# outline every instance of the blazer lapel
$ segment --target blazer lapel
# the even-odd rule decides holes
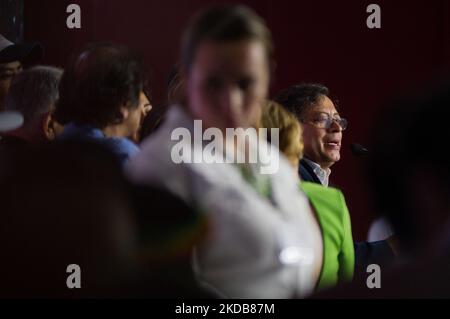
[[[321,184],[322,184],[320,180],[314,172],[313,168],[304,160],[303,159],[300,161],[299,170],[299,174],[302,180],[314,183]]]

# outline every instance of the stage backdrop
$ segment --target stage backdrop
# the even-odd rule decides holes
[[[369,146],[369,135],[384,128],[377,126],[376,118],[385,100],[391,96],[419,87],[449,64],[450,48],[450,3],[446,0],[411,1],[403,0],[391,1],[383,0],[321,1],[255,0],[245,2],[265,18],[273,33],[276,46],[277,69],[272,88],[272,94],[291,84],[306,81],[323,82],[338,99],[342,115],[349,119],[349,129],[345,132],[341,161],[333,167],[331,182],[344,191],[351,214],[355,240],[364,239],[370,222],[377,213],[373,207],[365,180],[362,159],[354,158],[349,151],[350,142],[358,142]],[[35,1],[27,0],[25,4],[25,39],[42,41],[46,49],[45,63],[64,66],[69,56],[90,41],[111,41],[127,45],[141,52],[151,72],[154,104],[164,102],[166,80],[171,66],[177,61],[180,35],[191,14],[214,1],[198,0],[181,1],[177,0],[76,0],[45,0]],[[81,7],[81,29],[68,29],[66,25],[66,7],[73,2]],[[367,17],[366,8],[371,3],[377,3],[381,8],[381,29],[369,29],[366,24]]]

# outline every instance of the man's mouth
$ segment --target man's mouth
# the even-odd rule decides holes
[[[336,140],[330,140],[332,141],[328,141],[324,142],[324,145],[327,147],[332,148],[339,149],[341,145],[340,141]]]

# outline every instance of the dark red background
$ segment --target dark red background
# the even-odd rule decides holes
[[[444,0],[411,2],[406,0],[384,1],[311,1],[255,0],[242,2],[252,7],[265,18],[272,31],[276,46],[277,69],[272,88],[272,93],[291,84],[304,81],[315,81],[324,83],[340,101],[341,113],[349,119],[350,127],[345,133],[341,162],[334,166],[331,181],[345,192],[352,219],[355,240],[365,238],[368,226],[375,213],[363,174],[363,166],[361,160],[352,156],[347,148],[351,142],[369,143],[370,134],[383,128],[376,125],[376,117],[388,97],[419,87],[450,63],[450,1]],[[70,54],[82,48],[85,43],[93,41],[111,41],[127,45],[138,51],[144,56],[152,75],[152,86],[155,104],[163,102],[166,81],[170,68],[177,60],[180,36],[187,21],[193,12],[213,2],[201,0],[178,1],[120,0],[25,0],[25,40],[40,40],[46,47],[45,63],[64,66]],[[82,29],[71,29],[66,28],[66,7],[73,2],[81,6]],[[366,25],[366,8],[371,2],[381,6],[382,29],[368,29]]]

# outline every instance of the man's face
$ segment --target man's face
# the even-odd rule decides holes
[[[127,127],[130,133],[130,137],[135,141],[138,142],[139,138],[139,134],[140,128],[144,119],[151,110],[152,106],[144,92],[141,92],[139,98],[139,103],[137,107],[130,110],[130,113],[126,121]]]
[[[187,82],[188,107],[192,116],[203,121],[203,128],[214,127],[221,129],[224,133],[226,128],[243,128],[254,127],[259,120],[262,102],[266,97],[268,90],[269,78],[268,63],[264,48],[260,42],[245,40],[233,42],[204,42],[197,48],[194,60],[187,75]]]
[[[22,64],[18,61],[8,63],[0,64],[0,111],[3,107],[4,99],[6,96],[9,90],[11,83],[11,82],[15,75],[16,75],[22,71]]]
[[[329,128],[321,128],[320,122],[329,117],[336,119],[340,118],[339,114],[336,109],[332,101],[326,96],[321,96],[315,105],[310,106],[304,111],[303,118],[303,131],[304,153],[307,158],[317,163],[323,168],[329,168],[336,162],[340,160],[340,152],[342,137],[342,128],[334,120]]]

